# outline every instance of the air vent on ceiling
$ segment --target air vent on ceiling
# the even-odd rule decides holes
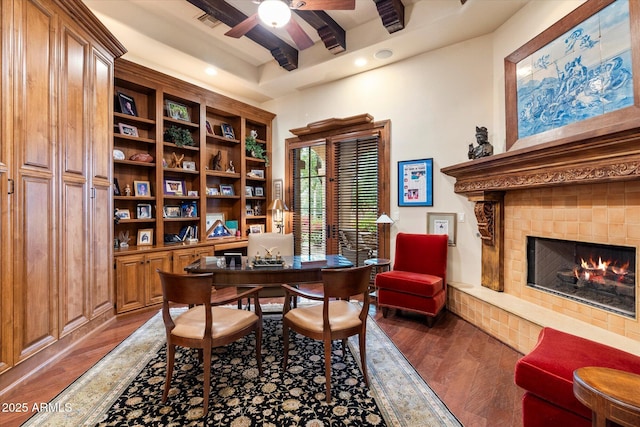
[[[205,13],[201,15],[200,15],[197,19],[208,27],[214,29],[217,25],[221,24],[221,21],[210,15],[206,13]]]

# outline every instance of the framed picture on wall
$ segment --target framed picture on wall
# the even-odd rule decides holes
[[[433,206],[433,158],[404,161],[398,161],[398,206]]]
[[[435,213],[429,212],[427,215],[427,230],[428,234],[446,234],[448,237],[448,246],[456,246],[456,231],[457,217],[456,213]]]

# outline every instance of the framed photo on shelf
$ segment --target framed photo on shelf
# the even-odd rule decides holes
[[[196,171],[196,162],[194,161],[183,161],[182,164],[183,169],[192,171]]]
[[[205,124],[206,126],[206,134],[210,136],[211,136],[215,135],[213,129],[213,128],[209,120],[206,120]]]
[[[231,125],[226,123],[221,123],[221,127],[222,131],[224,137],[230,139],[235,139],[235,136],[234,131]]]
[[[137,110],[134,98],[121,92],[117,92],[117,99],[119,107],[121,113],[133,116],[138,116]]]
[[[188,196],[191,196],[198,197],[198,191],[193,190],[189,190],[191,191],[188,191]]]
[[[433,206],[433,158],[416,160],[404,161],[398,161],[398,206]]]
[[[264,170],[256,169],[252,169],[250,172],[251,175],[258,178],[264,179]]]
[[[253,224],[255,225],[250,225],[249,228],[250,234],[262,234],[264,231],[264,225],[262,224]]]
[[[174,180],[164,178],[164,195],[170,195],[181,196],[186,194],[185,188],[186,186],[185,181],[181,180]]]
[[[170,100],[166,100],[166,104],[167,116],[173,119],[185,121],[189,122],[190,118],[189,111],[187,106]]]
[[[249,186],[246,186],[245,191],[245,196],[249,197],[253,197],[253,187]]]
[[[186,218],[196,218],[198,215],[197,208],[197,204],[194,200],[193,202],[183,202],[181,205],[181,217]]]
[[[150,186],[149,181],[134,181],[134,189],[135,193],[134,193],[136,197],[149,197],[150,195]]]
[[[222,184],[220,186],[220,191],[221,195],[226,196],[233,196],[234,194],[234,190],[232,185]]]
[[[120,209],[116,208],[115,216],[119,219],[131,219],[130,212],[128,209]]]
[[[435,213],[427,212],[427,229],[428,234],[446,234],[448,237],[448,246],[456,246],[456,229],[457,217],[456,213]]]
[[[181,216],[181,207],[176,205],[167,205],[163,207],[164,213],[164,217],[167,218],[180,218]]]
[[[152,210],[151,204],[138,204],[137,207],[136,211],[136,215],[137,219],[148,219],[152,218]]]
[[[138,137],[138,132],[137,127],[129,125],[122,123],[118,123],[118,126],[120,134],[129,136]]]
[[[151,228],[147,229],[140,229],[138,230],[137,239],[137,246],[153,245],[153,230],[154,229]]]
[[[263,197],[264,195],[264,191],[263,187],[255,187],[254,190],[255,196],[259,197]]]
[[[114,196],[120,196],[121,194],[121,192],[118,180],[117,178],[114,178],[113,188],[114,192]]]
[[[208,196],[212,196],[219,195],[219,189],[216,187],[207,187],[206,190],[206,195]]]

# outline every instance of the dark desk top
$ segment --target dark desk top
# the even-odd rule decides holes
[[[192,273],[215,272],[213,273],[228,272],[235,272],[233,271],[248,273],[254,272],[258,274],[262,272],[271,271],[294,270],[319,270],[325,268],[346,268],[354,266],[349,260],[341,255],[327,255],[323,257],[313,256],[283,256],[284,266],[253,266],[252,257],[243,256],[241,266],[229,267],[218,267],[217,263],[220,258],[224,259],[224,257],[205,256],[200,259],[185,267],[185,271]]]

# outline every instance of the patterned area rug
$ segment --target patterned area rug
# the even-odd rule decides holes
[[[313,427],[342,425],[361,426],[462,426],[459,422],[415,371],[375,322],[370,318],[367,327],[367,353],[370,388],[365,388],[359,362],[357,339],[350,338],[347,354],[342,354],[341,343],[335,342],[332,352],[332,404],[325,403],[325,381],[322,343],[293,333],[287,372],[282,372],[282,330],[281,315],[264,315],[263,376],[259,376],[254,356],[254,335],[223,348],[214,350],[212,364],[212,389],[207,417],[202,419],[202,368],[198,365],[195,351],[178,349],[171,392],[165,405],[161,401],[165,371],[165,336],[162,318],[157,314],[51,402],[61,412],[36,414],[24,425],[31,426],[131,425],[230,426],[306,426]]]

